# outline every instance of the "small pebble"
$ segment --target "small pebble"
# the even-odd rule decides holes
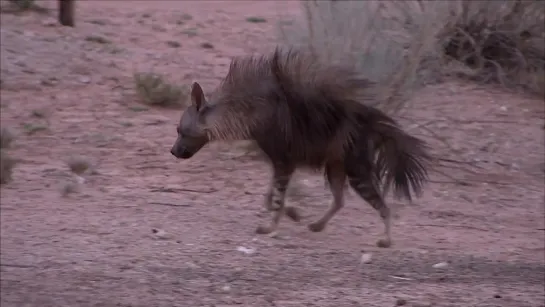
[[[46,27],[53,27],[57,25],[57,22],[54,20],[47,20],[43,22],[42,25]]]
[[[159,238],[164,239],[167,237],[167,233],[164,230],[160,229],[154,229],[156,228],[152,229],[152,233],[156,235],[155,236]]]
[[[86,182],[85,178],[78,175],[75,175],[76,179],[76,181],[80,184],[84,184]]]
[[[360,265],[362,264],[366,264],[371,262],[372,260],[372,254],[368,253],[363,253],[360,259]]]
[[[448,265],[448,263],[446,262],[439,262],[441,263],[437,263],[432,266],[434,268],[438,269],[442,268],[446,268]]]
[[[198,268],[200,267],[196,264],[192,262],[186,262],[187,267],[194,269]]]
[[[242,246],[238,246],[236,250],[243,253],[248,254],[248,255],[251,254],[255,253],[255,249],[251,248],[247,248]]]
[[[91,79],[89,77],[85,76],[81,76],[80,78],[79,76],[79,81],[82,83],[86,84],[90,83]]]

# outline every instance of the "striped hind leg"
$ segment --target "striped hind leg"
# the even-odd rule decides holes
[[[274,164],[273,177],[269,191],[265,199],[265,205],[266,209],[273,212],[273,217],[271,223],[267,226],[261,225],[256,229],[256,233],[263,234],[273,233],[277,228],[280,220],[284,214],[285,214],[293,220],[298,221],[300,217],[297,211],[294,207],[285,207],[285,195],[291,178],[296,168],[290,165],[278,164]]]
[[[320,232],[324,229],[327,224],[339,210],[341,210],[344,205],[344,189],[346,178],[346,174],[344,170],[343,164],[339,163],[329,163],[326,167],[326,174],[330,189],[333,195],[333,202],[329,208],[320,219],[308,225],[308,230],[315,232]]]
[[[349,183],[356,193],[374,208],[380,215],[384,224],[385,229],[384,234],[385,237],[377,242],[377,247],[387,248],[392,245],[391,232],[391,212],[389,207],[385,203],[376,186],[369,175],[359,175],[349,174]]]

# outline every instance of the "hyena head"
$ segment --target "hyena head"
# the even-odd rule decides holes
[[[177,158],[186,159],[190,158],[208,143],[209,139],[205,130],[204,114],[209,107],[207,104],[202,87],[196,82],[194,82],[191,91],[191,98],[192,104],[183,113],[177,127],[177,138],[171,150],[171,154]]]

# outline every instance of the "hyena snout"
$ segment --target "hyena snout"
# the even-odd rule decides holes
[[[179,159],[188,159],[195,155],[207,142],[207,139],[204,137],[200,138],[186,138],[178,139],[173,146],[170,151],[173,156]]]
[[[180,146],[176,144],[175,144],[172,148],[170,152],[173,156],[179,159],[186,159],[191,158],[194,154],[194,153],[184,146]]]

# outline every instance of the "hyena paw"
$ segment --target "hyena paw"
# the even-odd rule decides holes
[[[258,234],[269,234],[273,232],[275,230],[271,227],[269,226],[265,226],[261,225],[257,227],[256,232]]]
[[[285,208],[285,215],[289,217],[292,220],[296,222],[298,222],[301,220],[301,216],[299,211],[296,207],[288,206],[286,207]]]
[[[323,231],[326,225],[326,223],[319,221],[317,222],[312,223],[307,226],[310,231],[315,232],[319,232]]]
[[[381,248],[387,248],[391,247],[392,243],[393,242],[389,239],[381,239],[377,241],[376,245]]]

